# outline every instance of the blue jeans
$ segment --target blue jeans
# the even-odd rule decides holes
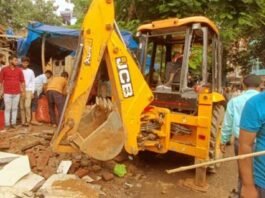
[[[49,90],[48,92],[47,90],[48,103],[49,109],[49,113],[51,121],[51,124],[57,124],[58,126],[59,122],[64,106],[65,100],[65,96],[57,91]],[[57,108],[59,116],[58,119],[57,119],[55,111],[55,108]]]
[[[16,125],[17,116],[19,100],[20,100],[20,94],[4,94],[5,113],[5,114],[5,126],[8,127],[9,127],[11,123],[11,125]],[[11,120],[10,122],[10,118],[11,116]]]

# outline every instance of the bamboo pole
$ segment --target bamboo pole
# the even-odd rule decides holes
[[[207,166],[218,163],[226,162],[228,161],[239,160],[252,157],[258,156],[265,155],[265,151],[258,151],[260,152],[249,153],[251,154],[246,154],[230,157],[225,158],[211,161],[205,162],[202,163],[189,166],[183,166],[178,168],[167,170],[165,171],[169,174],[176,173],[176,172],[180,172],[197,168]]]
[[[45,62],[45,49],[46,35],[44,34],[42,38],[41,53],[42,67],[42,71],[44,74],[45,70],[45,65],[46,67]]]
[[[9,39],[13,38],[15,39],[19,38],[23,38],[23,36],[15,35],[14,35],[0,34],[1,39],[2,37],[7,38],[11,38]]]

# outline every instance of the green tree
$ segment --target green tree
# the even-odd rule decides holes
[[[87,11],[89,6],[92,1],[93,0],[72,0],[72,1],[74,4],[75,5],[74,10],[74,15],[77,19],[77,23],[73,26],[71,27],[76,28],[80,28],[82,24],[84,16]]]
[[[200,15],[206,16],[216,22],[221,30],[221,33],[225,40],[230,43],[233,40],[244,34],[248,35],[250,30],[260,28],[265,22],[265,0],[238,0],[236,1],[228,0],[161,0],[117,0],[116,3],[117,17],[118,21],[122,21],[126,24],[133,20],[137,20],[141,22],[144,22],[171,17],[180,17],[178,18]]]
[[[265,30],[264,26],[265,20],[265,0],[239,0],[235,1],[231,0],[157,0],[118,0],[116,6],[118,11],[117,16],[120,26],[131,30],[135,30],[137,25],[145,22],[149,22],[153,20],[162,19],[170,17],[176,17],[180,18],[184,17],[200,15],[206,16],[213,20],[217,25],[219,27],[221,36],[224,44],[224,59],[227,59],[235,65],[244,65],[243,71],[248,72],[250,67],[248,62],[251,57],[258,57],[265,62],[265,52],[264,48],[265,40]],[[237,53],[231,53],[230,49],[241,37],[251,41],[255,40],[256,42],[247,48],[247,51],[237,51]]]
[[[214,21],[220,29],[220,34],[224,44],[224,49],[225,59],[228,59],[234,63],[234,65],[247,65],[247,60],[252,56],[263,56],[264,60],[265,51],[263,47],[265,43],[265,33],[264,29],[265,19],[265,0],[186,0],[115,0],[116,19],[120,27],[134,32],[136,31],[138,25],[149,22],[153,20],[163,19],[171,17],[176,17],[180,18],[184,17],[201,15],[206,16]],[[240,38],[244,38],[250,41],[255,39],[257,42],[247,49],[249,51],[239,52],[235,55],[230,53],[230,49]],[[81,24],[84,14],[85,9],[86,11],[88,5],[86,0],[74,0],[76,7],[75,12],[79,19],[79,24]]]
[[[28,22],[33,21],[37,21],[45,23],[54,24],[61,24],[61,19],[54,14],[53,1],[38,0],[34,2],[31,0],[12,0],[10,3],[10,0],[0,0],[0,11],[1,15],[0,19],[0,23],[5,26],[10,26],[15,29],[18,29],[27,26]]]

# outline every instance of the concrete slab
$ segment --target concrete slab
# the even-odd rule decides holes
[[[95,181],[94,179],[87,175],[83,177],[82,176],[82,180],[83,180],[87,183],[91,183]]]
[[[15,185],[17,181],[31,172],[28,156],[21,156],[17,158],[10,162],[6,165],[0,171],[0,186],[11,186]]]
[[[18,181],[13,187],[13,188],[21,190],[30,191],[35,191],[41,187],[41,186],[45,181],[44,177],[41,176],[33,173],[32,172],[30,173]]]
[[[18,195],[23,193],[23,191],[19,191],[15,189],[14,189],[11,187],[0,187],[0,197],[3,198],[17,198],[17,194]]]
[[[50,177],[39,190],[38,193],[43,195],[46,198],[94,198],[98,198],[100,193],[102,195],[101,191],[90,184],[86,183],[84,180],[80,179],[75,175],[55,174]]]
[[[100,192],[91,185],[86,183],[85,181],[78,178],[71,178],[69,179],[68,175],[63,175],[61,174],[60,176],[56,175],[52,175],[51,180],[49,177],[47,184],[45,183],[38,192],[38,193],[43,195],[46,198],[94,198],[98,198]]]
[[[79,178],[75,175],[72,175],[68,174],[70,175],[60,174],[55,174],[53,175],[46,180],[46,181],[40,189],[40,191],[47,189],[52,187],[52,184],[56,181],[63,181],[71,179],[77,179]]]
[[[8,163],[17,158],[22,155],[11,154],[13,153],[0,152],[0,164],[3,164]]]
[[[72,164],[72,161],[68,160],[66,161],[61,161],[57,170],[57,174],[67,174]]]

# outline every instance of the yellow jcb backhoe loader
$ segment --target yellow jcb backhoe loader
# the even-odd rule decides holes
[[[181,19],[169,19],[150,23],[139,27],[138,34],[140,42],[137,62],[126,47],[114,19],[114,0],[93,0],[85,17],[73,70],[69,83],[69,88],[64,110],[60,123],[52,141],[52,148],[58,152],[72,152],[81,151],[98,160],[109,160],[115,157],[124,148],[130,154],[135,155],[146,150],[161,153],[172,151],[192,156],[199,160],[209,160],[219,158],[220,127],[224,111],[222,104],[224,97],[218,93],[221,89],[221,54],[219,37],[217,28],[210,20],[204,17],[193,17]],[[85,106],[95,82],[101,79],[103,71],[108,71],[107,80],[110,84],[111,90],[111,96],[107,98],[97,97],[96,104],[89,108]],[[202,169],[196,173],[199,182],[204,182],[206,171]],[[148,56],[151,61],[147,64]]]

